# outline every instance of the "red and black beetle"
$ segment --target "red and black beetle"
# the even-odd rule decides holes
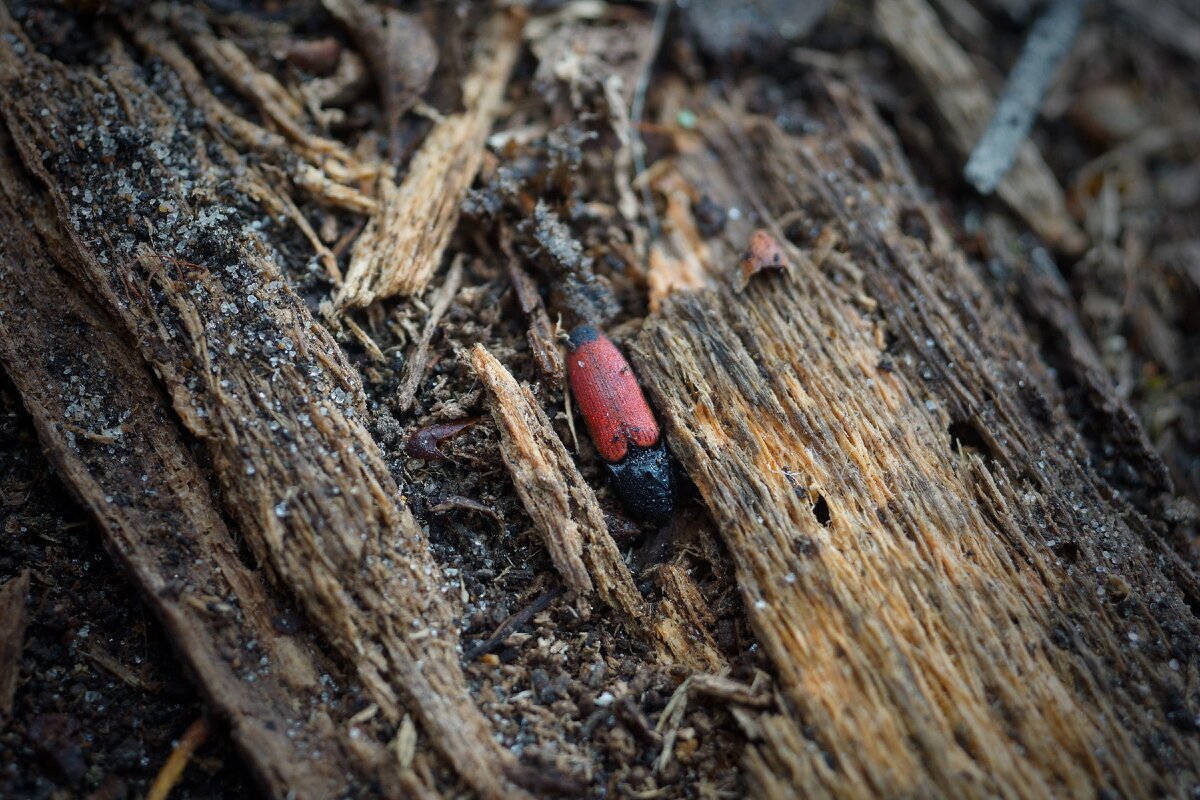
[[[609,473],[612,486],[622,502],[633,515],[655,524],[662,524],[669,518],[673,507],[673,481],[668,454],[662,442],[659,427],[628,362],[608,337],[590,325],[580,325],[569,333],[570,356],[568,366],[568,376],[571,388],[593,441]]]

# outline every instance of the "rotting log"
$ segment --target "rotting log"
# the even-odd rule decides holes
[[[664,420],[669,443],[696,485],[730,552],[750,618],[778,676],[779,708],[758,717],[746,761],[749,781],[761,796],[1075,797],[1184,795],[1194,786],[1200,748],[1186,721],[1195,713],[1196,582],[1148,518],[1167,487],[1162,467],[1142,437],[1122,440],[1120,450],[1141,465],[1139,484],[1121,492],[1109,483],[1061,402],[1062,390],[1012,309],[992,295],[924,199],[891,135],[856,93],[825,83],[814,99],[820,135],[788,136],[770,120],[711,106],[701,133],[720,160],[680,166],[703,192],[735,206],[757,209],[767,221],[792,219],[791,273],[759,273],[742,293],[725,285],[673,297],[649,317],[633,348],[634,361]],[[1092,374],[1089,414],[1110,415],[1123,404]],[[745,224],[725,232],[727,254],[749,238]],[[1063,374],[1089,365],[1068,360],[1057,367]]]
[[[270,621],[282,604],[265,589],[261,576],[244,563],[198,465],[183,440],[165,398],[155,387],[140,357],[123,339],[113,323],[50,265],[71,252],[51,208],[19,177],[6,134],[0,168],[0,223],[7,232],[0,254],[0,358],[20,391],[47,454],[61,476],[100,523],[108,549],[122,563],[160,619],[181,656],[267,790],[280,797],[302,786],[306,797],[336,794],[354,767],[329,704],[309,705],[321,695],[320,678],[331,666],[300,637],[279,635]]]

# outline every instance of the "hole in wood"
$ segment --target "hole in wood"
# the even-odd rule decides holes
[[[1052,546],[1052,551],[1066,563],[1073,564],[1078,562],[1081,552],[1079,545],[1073,541],[1062,541]]]
[[[931,234],[930,225],[924,214],[920,209],[913,207],[906,207],[901,211],[900,226],[905,235],[917,240],[928,247],[931,241]]]
[[[831,522],[830,510],[824,496],[818,496],[816,501],[813,506],[813,513],[819,523],[824,526],[828,527]]]
[[[986,438],[972,420],[959,420],[951,423],[948,429],[952,450],[957,451],[959,447],[975,451],[990,459],[994,455]]]

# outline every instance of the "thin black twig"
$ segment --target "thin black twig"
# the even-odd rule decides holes
[[[488,638],[465,653],[462,659],[468,663],[493,650],[505,639],[515,631],[529,622],[534,616],[547,608],[559,597],[565,593],[565,587],[559,586],[545,592],[537,598],[529,605],[508,617]]]

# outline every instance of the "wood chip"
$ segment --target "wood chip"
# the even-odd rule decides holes
[[[722,676],[714,675],[697,675],[692,678],[690,686],[691,691],[704,696],[724,702],[748,707],[761,709],[769,707],[772,703],[770,695],[739,682]]]
[[[564,365],[561,351],[554,335],[554,331],[536,283],[524,269],[513,248],[512,230],[506,226],[501,228],[500,245],[505,259],[506,267],[520,306],[528,321],[527,338],[536,363],[543,376],[555,386],[563,385]]]
[[[402,183],[398,186],[387,176],[380,181],[381,208],[368,224],[352,252],[346,280],[335,301],[338,308],[363,307],[378,299],[400,294],[421,294],[441,262],[444,252],[459,219],[461,202],[482,164],[486,141],[501,105],[510,75],[521,49],[521,33],[526,13],[519,9],[497,11],[480,32],[475,58],[463,88],[464,109],[434,126],[412,160]]]

